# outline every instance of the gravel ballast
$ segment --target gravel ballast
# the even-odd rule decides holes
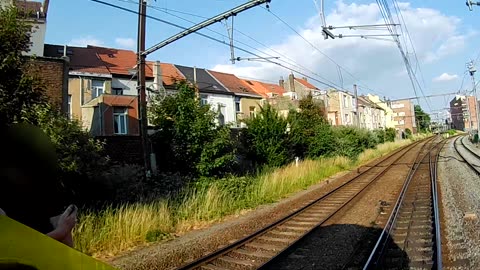
[[[438,168],[438,177],[441,191],[442,213],[443,218],[442,229],[443,238],[446,243],[441,243],[445,250],[444,259],[446,268],[451,269],[480,269],[480,234],[477,232],[480,224],[478,217],[480,214],[480,181],[479,176],[468,167],[454,149],[454,144],[455,140],[451,139],[448,143],[446,143],[440,154]],[[473,150],[475,147],[465,140],[469,145]],[[460,144],[460,140],[456,143]]]

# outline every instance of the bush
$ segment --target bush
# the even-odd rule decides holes
[[[257,167],[265,166],[274,167],[281,166],[286,164],[292,160],[291,143],[287,129],[287,122],[283,117],[279,116],[277,112],[272,106],[268,104],[260,108],[260,113],[254,117],[246,121],[247,127],[244,133],[244,141],[246,148],[246,157],[250,160],[252,160]]]
[[[412,137],[412,131],[408,128],[406,128],[405,131],[405,138],[403,139],[411,139]]]
[[[336,127],[334,130],[335,138],[336,154],[341,156],[345,156],[351,158],[356,158],[360,153],[366,149],[373,148],[376,146],[376,139],[371,132],[366,130],[349,127]]]
[[[229,172],[235,160],[234,144],[231,139],[229,126],[217,126],[217,114],[209,105],[202,105],[196,97],[195,89],[185,82],[177,84],[178,94],[165,97],[162,101],[158,97],[153,100],[149,109],[150,121],[156,126],[157,131],[151,138],[158,157],[158,165],[160,172],[169,174],[179,172],[194,178],[221,176]]]
[[[373,132],[373,134],[376,140],[377,144],[381,144],[385,142],[386,133],[385,130],[381,129],[375,129]]]
[[[390,142],[394,142],[395,140],[396,134],[396,130],[393,128],[387,128],[385,132],[385,141]]]

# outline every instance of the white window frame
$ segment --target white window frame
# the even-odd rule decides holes
[[[91,87],[92,95],[92,99],[97,97],[103,94],[104,94],[105,88],[105,81],[103,80],[91,80]],[[94,86],[94,82],[101,82],[102,86],[101,87],[97,85],[98,86]]]
[[[237,113],[240,113],[241,112],[241,108],[240,97],[235,97],[235,109]]]
[[[200,94],[200,103],[203,105],[208,105],[208,95],[204,94]]]
[[[114,134],[119,135],[124,135],[128,134],[128,120],[127,122],[128,114],[128,108],[124,107],[113,107],[113,124]],[[124,130],[121,130],[121,125],[118,126],[118,130],[117,131],[115,125],[116,123],[118,117],[118,121],[119,125],[122,121],[123,122]],[[117,110],[122,110],[121,112],[115,111]]]

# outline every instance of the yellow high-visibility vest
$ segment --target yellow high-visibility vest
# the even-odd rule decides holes
[[[0,269],[15,269],[14,265],[22,265],[31,266],[31,269],[46,270],[63,270],[70,269],[74,270],[81,269],[106,270],[113,270],[114,268],[74,249],[16,221],[6,216],[0,215]]]

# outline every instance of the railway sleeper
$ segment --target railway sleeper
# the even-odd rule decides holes
[[[408,264],[409,268],[412,269],[432,269],[433,267],[433,260],[429,259],[431,260],[416,260],[418,261],[410,260],[410,262]]]
[[[274,252],[270,252],[262,250],[260,251],[253,251],[240,248],[232,251],[228,254],[231,257],[245,260],[256,261],[263,261],[261,262],[268,260],[276,255],[276,253]]]
[[[271,244],[280,246],[284,246],[289,244],[293,241],[291,239],[285,238],[272,237],[270,236],[265,235],[257,238],[256,241],[260,243]]]
[[[246,250],[256,252],[258,251],[263,252],[278,252],[283,248],[276,245],[262,243],[254,242],[248,242],[250,243],[246,243],[243,248]]]
[[[294,232],[303,233],[307,231],[308,229],[308,228],[296,226],[289,224],[284,224],[279,226],[275,229],[281,230],[279,231],[290,232]]]
[[[295,239],[301,236],[302,234],[298,232],[292,231],[285,231],[273,230],[267,233],[269,234],[266,235],[272,235],[276,237],[280,237],[291,238]]]
[[[247,260],[234,258],[227,256],[223,256],[221,257],[216,259],[214,263],[219,266],[224,267],[228,269],[239,269],[246,270],[255,269],[256,265],[260,264],[259,263],[251,260]]]
[[[202,270],[228,270],[230,269],[219,266],[209,263],[210,264],[204,265],[203,265],[199,268]]]

